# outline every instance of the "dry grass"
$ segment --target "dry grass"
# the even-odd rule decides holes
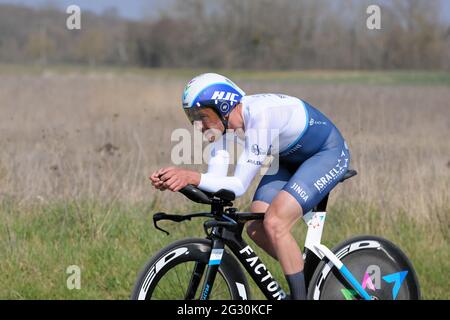
[[[175,99],[163,100],[181,89],[182,83],[167,84],[161,79],[155,80],[131,76],[115,77],[107,74],[65,75],[47,73],[39,76],[2,76],[0,89],[1,109],[1,143],[3,151],[0,157],[2,193],[24,201],[39,199],[45,201],[82,197],[108,200],[117,198],[135,201],[145,199],[151,196],[146,177],[151,170],[170,161],[170,134],[174,126],[182,125],[183,115],[174,116],[176,108]]]
[[[150,189],[146,176],[154,169],[170,164],[171,141],[170,136],[173,129],[188,126],[184,115],[179,109],[179,97],[187,77],[165,77],[161,73],[155,76],[101,72],[97,73],[54,73],[48,71],[40,74],[0,74],[0,143],[2,150],[0,157],[0,191],[2,196],[8,196],[23,201],[37,200],[47,202],[57,199],[70,199],[82,197],[110,200],[145,201],[157,194]],[[346,137],[353,155],[353,165],[359,172],[358,178],[336,190],[333,199],[344,195],[348,199],[368,202],[389,212],[401,208],[413,217],[428,216],[432,209],[449,207],[450,159],[450,145],[447,140],[450,132],[450,89],[445,86],[400,86],[312,85],[245,80],[241,84],[247,92],[282,92],[302,97],[331,117]],[[162,193],[159,199],[170,207],[167,195]]]

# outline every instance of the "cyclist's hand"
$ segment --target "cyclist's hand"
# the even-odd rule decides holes
[[[160,169],[152,173],[150,177],[148,178],[152,181],[152,185],[157,189],[158,189],[162,191],[166,190],[166,188],[167,187],[163,186],[164,180],[163,182],[160,178],[161,171],[164,169]]]
[[[173,167],[169,167],[161,170],[159,178],[163,181],[162,186],[174,192],[176,192],[183,188],[189,184],[198,185],[200,181],[200,174],[194,171],[187,170],[179,168]]]

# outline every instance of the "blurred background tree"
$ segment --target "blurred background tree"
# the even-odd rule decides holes
[[[162,8],[155,14],[149,6],[143,8],[142,19],[128,19],[120,16],[117,8],[109,7],[100,14],[82,10],[82,30],[69,31],[65,27],[66,12],[54,4],[35,8],[0,3],[0,63],[70,63],[94,65],[130,65],[148,67],[191,67],[261,69],[450,69],[450,23],[440,18],[441,11],[447,8],[440,0],[398,0],[394,1],[344,0],[339,1],[323,0],[281,0],[277,1],[261,0],[185,0],[174,1]],[[367,7],[372,4],[377,4],[382,8],[381,30],[370,30],[366,27]]]

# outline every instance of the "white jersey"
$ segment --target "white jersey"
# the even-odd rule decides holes
[[[213,143],[207,173],[201,174],[201,179],[198,187],[203,190],[211,192],[216,192],[221,189],[225,189],[233,191],[237,197],[244,195],[268,154],[275,155],[290,149],[295,142],[301,137],[308,127],[308,112],[305,103],[300,99],[286,95],[274,94],[258,94],[243,97],[241,101],[245,135],[244,149],[238,160],[235,171],[233,176],[227,176],[229,161],[229,154],[226,150],[226,140],[225,136]]]

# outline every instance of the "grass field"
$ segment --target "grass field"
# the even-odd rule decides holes
[[[134,280],[146,260],[163,246],[183,237],[202,236],[202,223],[166,224],[173,231],[169,237],[154,230],[150,214],[157,211],[176,212],[199,210],[180,194],[160,193],[151,189],[146,176],[155,169],[170,164],[172,129],[189,128],[184,114],[180,112],[179,99],[184,85],[194,74],[205,70],[144,70],[117,68],[80,68],[64,66],[51,68],[0,65],[0,242],[0,270],[3,274],[0,299],[125,299],[129,297]],[[416,269],[425,299],[449,299],[450,163],[450,89],[450,74],[421,72],[348,72],[326,71],[288,72],[254,72],[234,71],[227,74],[240,84],[247,93],[278,92],[296,95],[316,106],[334,121],[348,141],[353,158],[351,166],[358,170],[359,176],[341,185],[332,193],[324,236],[325,244],[332,246],[349,237],[360,234],[372,234],[386,237],[400,246],[411,259]],[[71,264],[81,267],[81,290],[68,290],[66,270]],[[277,279],[285,285],[284,279],[275,261],[263,254],[262,258]],[[248,193],[235,203],[241,210],[248,210],[256,180]],[[304,241],[305,227],[299,224],[294,231],[297,239]],[[204,169],[204,164],[185,167]]]
[[[72,202],[47,206],[34,206],[26,208],[13,207],[3,200],[1,209],[2,215],[2,227],[6,232],[2,235],[1,268],[4,275],[4,279],[0,294],[3,299],[128,299],[138,271],[152,254],[170,242],[189,236],[203,237],[201,220],[183,224],[165,223],[164,227],[172,232],[170,237],[154,230],[149,213],[159,209],[150,205],[137,205],[131,206],[115,204],[111,206],[94,203],[86,203]],[[448,288],[449,252],[448,237],[441,233],[445,231],[432,225],[414,223],[404,214],[397,214],[386,220],[381,212],[361,204],[349,204],[332,206],[325,230],[324,243],[331,247],[352,236],[360,234],[372,234],[381,235],[393,241],[403,249],[413,262],[421,282],[424,299],[441,299],[448,298]],[[81,290],[68,290],[66,286],[67,277],[66,270],[69,265],[78,265],[81,269]],[[270,258],[260,250],[256,250],[273,275],[287,288],[285,281],[277,262]],[[304,239],[305,227],[299,224],[295,229],[295,234],[298,239]],[[252,282],[254,298],[264,299]]]

